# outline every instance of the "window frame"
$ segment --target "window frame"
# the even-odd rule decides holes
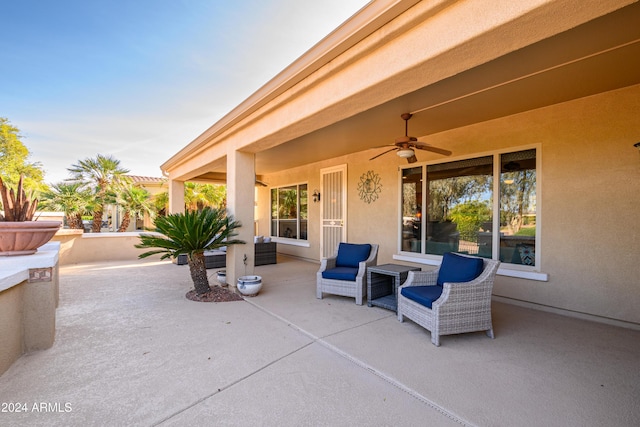
[[[269,192],[269,235],[273,241],[277,241],[285,243],[288,242],[292,244],[298,242],[305,244],[309,241],[308,230],[309,224],[309,220],[308,216],[309,212],[309,187],[308,182],[301,182],[297,183],[288,184],[270,187]],[[273,191],[276,191],[277,195],[281,189],[287,189],[295,186],[297,203],[296,206],[296,216],[295,220],[296,224],[296,237],[289,237],[279,236],[280,228],[280,222],[285,220],[278,217],[274,219],[273,216],[273,207],[272,203]],[[306,219],[307,225],[306,238],[301,238],[302,232],[301,224],[303,220],[301,217],[303,203],[302,202],[301,192],[300,187],[306,186],[307,199],[306,208],[307,217]],[[274,220],[277,221],[278,227],[276,234],[274,236],[272,227]],[[275,213],[278,213],[280,209],[279,210],[279,203]],[[277,201],[279,202],[279,197],[277,197]]]
[[[426,217],[428,191],[427,166],[489,156],[493,158],[492,214],[493,230],[499,230],[500,214],[500,190],[501,156],[505,154],[534,149],[536,153],[535,163],[536,167],[536,208],[535,265],[533,266],[502,262],[498,274],[514,277],[543,281],[548,281],[548,275],[541,270],[541,237],[543,225],[542,209],[542,174],[541,169],[542,161],[541,144],[532,144],[516,147],[512,147],[484,152],[480,152],[458,157],[403,165],[398,168],[398,227],[397,254],[392,257],[396,260],[414,262],[429,265],[440,265],[443,255],[426,254],[426,246],[424,242],[426,238],[426,227],[422,225],[421,240],[421,252],[412,252],[403,250],[402,246],[403,240],[403,171],[411,168],[422,167],[422,218]],[[500,233],[492,233],[492,254],[491,259],[499,259],[500,243]]]

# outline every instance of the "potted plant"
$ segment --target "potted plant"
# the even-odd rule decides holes
[[[36,253],[38,248],[49,241],[62,225],[59,221],[33,221],[38,202],[38,198],[28,198],[23,187],[23,176],[21,175],[16,190],[6,187],[0,176],[0,193],[4,214],[0,216],[0,256],[30,255]]]
[[[212,291],[207,275],[204,252],[208,250],[213,250],[232,245],[246,243],[241,240],[233,239],[238,234],[234,231],[241,226],[240,222],[234,220],[232,216],[227,214],[226,208],[206,208],[201,210],[179,213],[158,217],[155,222],[156,232],[160,234],[140,234],[141,243],[134,246],[138,248],[156,248],[138,255],[142,258],[157,254],[162,254],[161,259],[176,258],[182,254],[186,254],[192,280],[194,284],[195,294],[199,297],[191,299],[202,300],[203,296]]]

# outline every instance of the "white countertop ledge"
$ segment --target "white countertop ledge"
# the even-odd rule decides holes
[[[54,267],[58,263],[60,246],[60,242],[49,242],[39,248],[35,254],[22,256],[0,256],[0,292],[8,289],[28,279],[29,275],[29,269]]]

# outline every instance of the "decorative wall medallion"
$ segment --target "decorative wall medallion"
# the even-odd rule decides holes
[[[380,183],[380,178],[378,174],[372,171],[368,171],[360,177],[360,182],[358,183],[358,187],[359,197],[364,201],[369,204],[374,201],[378,199],[382,186]]]

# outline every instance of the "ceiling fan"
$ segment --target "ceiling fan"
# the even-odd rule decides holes
[[[392,146],[394,147],[371,158],[370,161],[392,151],[397,151],[396,153],[399,157],[407,159],[408,163],[413,163],[417,161],[414,149],[417,149],[429,151],[447,156],[452,155],[451,151],[446,150],[431,146],[422,142],[418,141],[416,137],[408,136],[408,121],[413,115],[409,113],[405,113],[400,116],[405,122],[405,136],[397,138],[396,139],[394,144],[389,144],[382,146]]]

